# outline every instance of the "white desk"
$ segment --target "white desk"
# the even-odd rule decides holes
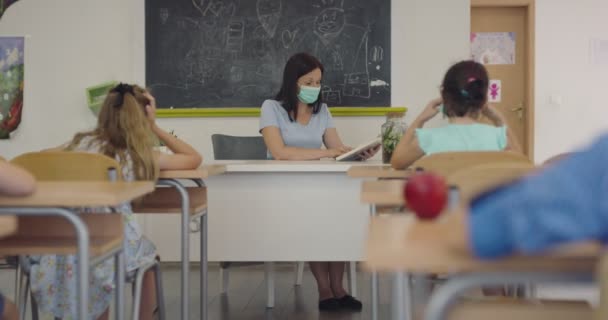
[[[378,164],[380,162],[337,162],[330,160],[324,161],[217,161],[212,164],[226,165],[225,174],[205,178],[208,189],[208,229],[208,256],[210,261],[363,261],[364,249],[368,230],[369,208],[360,202],[361,181],[348,177],[346,173],[351,166]],[[180,239],[178,221],[165,216],[146,216],[144,222],[146,233],[157,246],[159,253],[164,261],[180,261]],[[190,261],[200,261],[199,234],[191,234]]]
[[[329,161],[228,161],[216,162],[226,165],[225,175],[210,177],[207,181],[209,188],[209,210],[214,213],[209,216],[209,261],[362,261],[369,220],[368,207],[360,202],[360,180],[349,178],[346,173],[351,166],[366,164],[361,162],[348,163]]]

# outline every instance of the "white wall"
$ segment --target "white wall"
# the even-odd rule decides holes
[[[608,14],[608,0],[537,0],[536,31],[536,94],[535,143],[536,159],[541,161],[553,155],[588,142],[591,138],[608,128],[608,105],[605,98],[606,88],[608,84],[608,62],[603,65],[590,64],[590,39],[602,39],[608,42],[608,25],[606,21]],[[563,103],[551,103],[551,97],[561,98]]]
[[[14,4],[9,8],[0,21],[0,35],[27,35],[25,53],[25,91],[23,115],[23,121],[11,140],[0,142],[0,154],[9,158],[24,152],[57,145],[66,141],[77,131],[91,127],[95,122],[95,118],[86,107],[85,87],[112,79],[132,80],[131,55],[131,34],[125,32],[131,22],[129,10],[120,10],[123,0],[88,1],[68,0],[40,1],[36,0],[24,0]]]
[[[26,87],[24,112],[22,125],[10,141],[0,141],[0,153],[9,158],[21,153],[63,143],[75,132],[94,125],[95,120],[86,107],[84,87],[110,80],[136,81],[144,84],[144,0],[106,0],[102,1],[84,0],[21,0],[10,8],[0,21],[0,35],[30,35],[26,50]],[[392,106],[409,106],[408,121],[431,98],[435,96],[443,72],[450,63],[467,56],[469,23],[468,0],[394,0],[392,11],[393,28],[392,37],[392,83],[393,89]],[[175,130],[177,135],[193,144],[208,159],[212,159],[210,135],[218,132],[237,135],[252,135],[257,133],[257,118],[202,118],[198,119],[163,119],[159,121],[162,127]],[[380,117],[338,118],[336,122],[340,133],[346,143],[355,145],[377,134],[384,119]]]

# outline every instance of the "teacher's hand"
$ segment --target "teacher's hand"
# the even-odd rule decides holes
[[[364,151],[359,155],[362,161],[363,160],[367,160],[371,158],[380,150],[381,146],[382,145],[379,145],[377,146]]]
[[[349,151],[346,148],[342,147],[341,148],[337,148],[329,149],[326,150],[328,159],[329,158],[335,158]]]

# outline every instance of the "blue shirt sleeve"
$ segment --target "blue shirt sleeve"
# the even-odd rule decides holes
[[[472,250],[479,258],[495,258],[518,252],[526,254],[536,254],[563,243],[590,240],[605,241],[608,237],[608,169],[605,162],[608,157],[608,135],[599,139],[588,149],[576,153],[561,161],[519,181],[483,196],[472,203],[469,234]]]
[[[279,119],[280,115],[278,114],[276,106],[278,105],[278,102],[271,100],[266,100],[262,105],[260,113],[260,119],[259,128],[260,132],[267,127],[275,127],[280,128]]]
[[[327,105],[325,104],[323,104],[321,108],[320,113],[323,117],[325,121],[325,129],[331,128],[335,128],[335,127],[331,113]]]

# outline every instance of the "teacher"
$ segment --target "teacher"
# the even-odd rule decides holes
[[[284,71],[282,85],[274,100],[266,100],[261,107],[260,129],[269,152],[268,158],[279,160],[318,160],[324,158],[334,158],[353,149],[344,145],[337,132],[327,105],[323,103],[320,95],[323,72],[323,65],[314,57],[305,53],[297,53],[287,61]],[[323,311],[333,311],[343,309],[358,311],[362,309],[362,303],[349,295],[342,285],[345,266],[345,262],[310,262],[310,268],[317,282],[319,297],[319,309]],[[364,154],[363,158],[370,158],[375,153],[373,150]],[[336,225],[336,233],[340,232]],[[315,230],[311,230],[312,237]]]

